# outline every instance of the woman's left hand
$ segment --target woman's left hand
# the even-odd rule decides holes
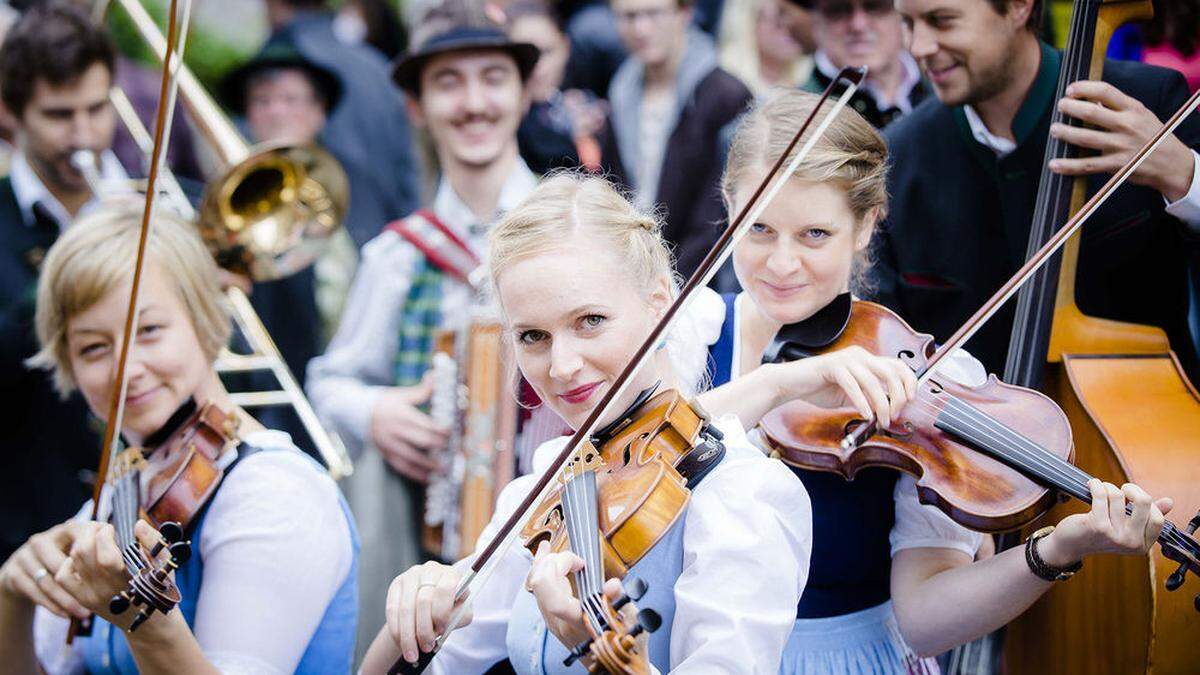
[[[573,593],[567,576],[584,568],[584,560],[571,552],[552,553],[548,542],[543,541],[538,547],[526,583],[526,589],[532,592],[549,631],[569,650],[592,637],[585,626],[581,602]],[[620,596],[620,583],[615,579],[609,579],[604,586],[604,591],[611,601]]]
[[[1093,498],[1090,512],[1073,514],[1063,519],[1038,545],[1039,554],[1047,564],[1057,567],[1066,567],[1092,554],[1111,553],[1130,555],[1143,555],[1152,547],[1164,525],[1164,515],[1172,508],[1172,499],[1164,498],[1156,501],[1136,484],[1126,484],[1120,488],[1093,478],[1088,484]],[[1132,506],[1131,512],[1126,512],[1126,503]]]
[[[114,625],[127,629],[138,612],[131,609],[118,616],[112,615],[109,609],[110,600],[129,587],[130,577],[123,561],[122,552],[116,541],[114,528],[106,523],[86,522],[78,533],[71,547],[68,557],[55,576],[55,581],[90,610]],[[146,522],[139,520],[135,525],[135,533],[144,548],[148,551],[161,540],[161,535]]]

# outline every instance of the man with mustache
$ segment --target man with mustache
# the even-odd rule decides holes
[[[1067,176],[1086,176],[1092,193],[1137,151],[1189,95],[1183,77],[1174,71],[1132,62],[1107,61],[1101,81],[1072,82],[1061,101],[1054,100],[1062,54],[1038,39],[1039,0],[895,0],[913,53],[937,94],[885,131],[894,162],[889,181],[890,213],[876,241],[878,296],[921,330],[943,341],[1024,263],[1048,135],[1063,139],[1079,151],[1077,158],[1052,160],[1049,170]],[[1188,256],[1200,226],[1200,139],[1200,120],[1193,116],[1145,162],[1084,228],[1076,288],[1076,303],[1088,315],[1163,327],[1189,375],[1197,377],[1196,356],[1188,331]],[[1010,303],[967,344],[992,372],[1003,372],[1016,303]],[[1087,127],[1050,124],[1055,104],[1066,116],[1082,121]]]
[[[427,372],[431,361],[431,334],[437,327],[462,328],[469,319],[475,298],[472,287],[448,271],[439,255],[425,253],[390,226],[362,248],[362,259],[339,327],[326,352],[309,363],[307,390],[320,417],[345,440],[356,461],[356,472],[344,483],[363,536],[360,588],[361,644],[365,650],[382,621],[388,586],[395,573],[421,561],[418,544],[422,487],[437,464],[430,453],[446,448],[449,432],[422,409],[433,391]],[[408,95],[408,112],[413,125],[427,134],[440,172],[433,201],[403,222],[431,231],[438,225],[481,259],[488,231],[501,213],[518,205],[538,183],[518,153],[517,128],[530,103],[526,83],[539,54],[532,45],[508,39],[494,7],[470,0],[444,0],[428,8],[414,28],[411,50],[396,62],[392,78]],[[462,257],[456,246],[451,257]]]
[[[50,3],[27,11],[10,30],[0,50],[0,94],[15,123],[16,140],[10,175],[0,180],[0,389],[8,393],[0,414],[0,557],[7,558],[25,538],[71,516],[91,490],[82,484],[83,473],[96,469],[100,439],[90,427],[87,409],[77,395],[63,402],[55,391],[48,373],[26,367],[24,360],[38,351],[33,329],[34,297],[39,267],[47,250],[74,218],[99,203],[70,159],[73,151],[92,150],[99,156],[97,169],[105,180],[123,181],[126,177],[111,149],[116,116],[107,99],[113,77],[115,51],[105,30],[93,24],[86,12],[68,4]]]
[[[918,66],[903,45],[903,26],[891,0],[791,0],[799,5],[813,7],[813,32],[817,47],[814,56],[814,70],[804,89],[817,93],[822,93],[842,68],[867,66],[867,78],[849,104],[877,129],[908,113],[929,95]]]

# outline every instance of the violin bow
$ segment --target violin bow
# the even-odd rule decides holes
[[[937,366],[971,337],[1063,246],[1108,199],[1175,130],[1200,104],[1200,91],[1196,91],[1160,128],[1084,205],[1011,277],[945,342],[931,356],[923,369],[917,373],[917,385],[922,385],[932,377]],[[841,446],[847,449],[856,447],[877,430],[874,421],[856,427],[842,438]]]
[[[544,498],[554,478],[584,440],[589,438],[612,403],[624,393],[633,377],[645,363],[662,337],[667,334],[681,310],[686,307],[697,290],[709,282],[740,240],[790,178],[857,89],[866,74],[866,68],[844,68],[827,87],[805,121],[744,206],[727,227],[683,287],[663,317],[645,339],[630,361],[553,462],[540,477],[528,494],[481,553],[473,560],[468,574],[460,583],[455,596],[457,602],[470,596],[473,583],[482,587],[490,577],[497,554],[510,548],[518,532],[517,526],[527,518],[529,510]],[[441,648],[447,638],[463,619],[466,606],[464,602],[454,613],[444,631],[437,637],[433,650],[422,654],[415,665],[399,657],[388,673],[392,675],[423,672]],[[805,144],[788,160],[793,151],[839,83],[845,83],[845,90]]]
[[[166,122],[169,108],[164,102],[173,101],[178,82],[172,75],[174,60],[182,57],[177,48],[177,0],[171,0],[168,12],[167,57],[164,62],[160,83],[160,104],[156,114],[154,140],[146,194],[141,221],[139,241],[134,265],[129,304],[123,331],[122,343],[107,416],[99,466],[93,487],[91,521],[98,518],[101,493],[107,480],[112,458],[116,454],[128,383],[126,373],[129,352],[136,335],[134,329],[139,311],[141,281],[150,226],[157,205],[155,199],[159,167],[165,156]],[[67,637],[67,644],[71,643],[83,624],[73,618]],[[186,12],[190,13],[191,0],[185,0]]]

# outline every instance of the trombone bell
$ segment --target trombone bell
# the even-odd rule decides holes
[[[251,155],[237,164],[207,190],[200,208],[199,226],[201,234],[220,266],[258,281],[273,280],[288,276],[312,264],[323,252],[345,216],[349,197],[348,180],[342,167],[329,152],[313,144],[276,143],[257,146]]]

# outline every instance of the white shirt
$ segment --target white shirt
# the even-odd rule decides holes
[[[382,391],[395,385],[395,359],[399,342],[402,312],[411,284],[413,271],[422,254],[397,233],[386,230],[362,247],[362,258],[338,329],[324,354],[313,359],[308,365],[306,390],[314,408],[326,425],[341,436],[352,456],[357,458],[370,444],[370,423],[375,401]],[[439,220],[466,241],[480,256],[486,249],[487,231],[491,223],[480,223],[443,176],[431,208]],[[473,296],[472,289],[447,275],[443,280],[441,309],[445,327],[453,329],[465,324]],[[519,158],[517,166],[502,187],[497,206],[499,215],[519,205],[537,186],[537,178]]]
[[[1187,194],[1177,201],[1168,203],[1165,209],[1166,213],[1178,219],[1194,231],[1200,230],[1200,154],[1192,149],[1193,161],[1192,180]],[[970,105],[965,105],[964,112],[971,132],[976,141],[994,151],[998,158],[1003,158],[1015,150],[1017,145],[1015,141],[992,134],[978,114]]]
[[[25,223],[31,226],[35,221],[33,206],[39,201],[56,220],[62,229],[70,225],[74,220],[69,212],[53,194],[48,190],[29,164],[24,152],[20,150],[13,154],[10,171],[10,179],[14,194]],[[99,196],[93,195],[79,211],[79,216],[83,216],[97,207],[105,197],[114,194],[133,192],[126,173],[112,150],[105,150],[100,155],[100,172],[103,195]]]
[[[912,92],[921,80],[920,68],[909,52],[901,51],[898,58],[903,71],[903,79],[896,90],[895,95],[891,100],[883,93],[869,76],[859,87],[873,99],[878,109],[882,111],[896,107],[904,114],[910,113],[913,107],[911,99]],[[835,66],[823,50],[818,50],[814,55],[814,63],[819,72],[831,80],[837,77],[841,69]]]
[[[635,205],[644,210],[650,211],[654,209],[668,140],[672,132],[671,124],[675,121],[673,114],[677,101],[677,93],[672,89],[669,94],[664,94],[651,99],[643,95],[639,117],[638,144],[640,155],[637,162]]]
[[[724,435],[727,457],[696,487],[684,517],[683,570],[674,587],[675,608],[670,650],[671,673],[757,673],[773,675],[778,672],[781,654],[792,629],[799,598],[807,580],[811,547],[811,507],[802,483],[779,462],[768,460],[750,443],[736,417],[728,415],[715,422]],[[533,556],[516,542],[497,563],[493,576],[472,598],[474,617],[470,624],[453,632],[432,664],[432,673],[457,675],[482,672],[507,655],[505,640],[510,613],[531,566]],[[534,474],[515,479],[501,491],[493,518],[480,537],[476,551],[487,545],[537,480]],[[556,439],[539,446],[533,459],[537,475],[546,470],[568,440]]]
[[[192,631],[209,662],[226,674],[282,675],[294,672],[329,604],[349,573],[353,560],[349,526],[341,508],[337,485],[295,447],[287,433],[268,430],[246,434],[244,441],[264,450],[247,458],[230,473],[210,502],[197,552],[204,561],[203,577]],[[40,663],[49,675],[84,672],[81,655],[63,648],[69,623],[38,606],[34,624],[35,646]],[[221,458],[226,465],[236,457],[233,448]],[[106,492],[100,499],[106,512],[111,497]],[[76,517],[86,518],[89,506]]]
[[[895,512],[894,524],[889,536],[892,554],[907,548],[946,548],[962,551],[973,558],[984,536],[957,523],[935,506],[920,503],[916,487],[916,479],[906,474],[902,474],[894,490]],[[937,368],[938,372],[950,379],[968,386],[979,386],[986,382],[987,374],[982,364],[960,348]],[[725,309],[723,301],[720,307],[707,303],[708,316],[693,323],[697,328],[697,338],[713,345],[719,337]],[[741,349],[741,333],[735,329],[732,354],[731,381],[740,377]],[[746,302],[750,302],[743,291],[735,298],[734,321],[738,326]],[[815,555],[822,555],[819,549]]]

